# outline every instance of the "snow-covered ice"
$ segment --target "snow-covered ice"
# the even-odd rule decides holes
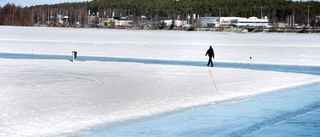
[[[320,76],[314,75],[245,69],[227,68],[213,68],[194,66],[180,66],[172,64],[153,64],[133,62],[85,61],[77,61],[71,62],[67,59],[41,59],[40,54],[70,56],[72,51],[77,51],[80,59],[80,56],[152,59],[186,61],[203,61],[205,67],[207,59],[204,55],[209,45],[213,45],[216,55],[215,62],[251,63],[249,57],[253,57],[253,62],[259,64],[310,66],[320,67],[320,41],[317,34],[267,34],[263,33],[253,34],[220,33],[206,32],[154,31],[109,30],[89,29],[8,27],[0,27],[0,87],[0,136],[78,136],[94,132],[104,127],[139,119],[152,117],[210,104],[255,96],[291,88],[320,83]],[[18,55],[29,54],[29,57],[22,57],[1,58],[1,56],[8,53]],[[210,75],[209,68],[213,75],[218,91],[216,91]],[[31,59],[33,54],[35,59]]]
[[[290,34],[272,33],[268,34],[264,33],[240,34],[234,33],[193,32],[169,31],[141,31],[85,29],[47,28],[32,28],[10,27],[0,27],[1,31],[1,35],[0,39],[1,43],[0,52],[19,53],[31,53],[33,48],[34,52],[41,54],[64,55],[71,55],[71,51],[75,50],[79,52],[79,55],[98,56],[121,57],[149,58],[177,60],[193,60],[202,61],[208,59],[204,55],[207,48],[212,45],[216,53],[216,57],[215,61],[232,62],[250,63],[249,57],[252,57],[254,63],[265,64],[301,65],[306,66],[320,66],[320,62],[319,49],[320,45],[319,34]]]
[[[261,96],[239,100],[224,102],[212,105],[207,105],[190,109],[188,109],[159,117],[148,119],[144,119],[108,127],[104,130],[98,132],[84,137],[99,137],[103,136],[110,137],[126,137],[137,136],[141,137],[158,136],[183,137],[216,137],[233,136],[237,137],[241,136],[256,137],[272,136],[281,137],[319,136],[320,132],[319,127],[320,123],[319,114],[320,100],[319,102],[320,93],[319,95],[320,84],[315,85],[284,90],[280,92],[275,92]]]

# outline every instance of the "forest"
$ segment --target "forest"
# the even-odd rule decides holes
[[[307,24],[308,18],[315,21],[311,21],[311,23],[316,21],[315,17],[320,15],[320,2],[314,1],[308,1],[304,2],[302,1],[280,0],[92,0],[94,1],[55,4],[51,5],[36,5],[28,7],[23,7],[12,4],[7,4],[0,8],[0,25],[29,26],[39,23],[56,21],[56,16],[61,15],[68,16],[70,24],[78,23],[81,24],[88,24],[88,16],[95,16],[99,18],[104,18],[114,16],[122,16],[139,17],[144,16],[150,19],[156,20],[167,19],[178,19],[185,20],[188,14],[195,14],[201,17],[250,17],[254,16],[259,18],[267,16],[270,23],[286,22],[289,16],[293,16],[297,24]]]

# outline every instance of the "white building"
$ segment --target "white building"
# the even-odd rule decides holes
[[[200,18],[199,23],[199,27],[202,28],[208,28],[219,27],[219,21],[220,23],[219,17],[200,17],[199,20]]]
[[[259,19],[256,17],[249,17],[251,18],[246,19],[248,18],[244,18],[232,19],[231,22],[232,25],[238,27],[247,27],[251,28],[258,27],[267,27],[269,26],[268,23],[269,22],[266,16],[264,19]]]
[[[173,20],[175,21],[175,25],[176,27],[180,27],[187,24],[187,22],[182,20]],[[164,22],[165,23],[167,27],[171,26],[172,22],[172,20],[163,20],[160,22]]]
[[[219,26],[225,27],[229,26],[240,27],[257,27],[259,26],[264,27],[268,27],[268,20],[266,17],[263,19],[259,19],[256,17],[245,18],[241,17],[200,17],[199,26],[200,28],[204,28],[221,27]]]

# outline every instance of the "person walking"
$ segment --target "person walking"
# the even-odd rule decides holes
[[[211,67],[213,67],[212,57],[213,59],[214,57],[214,51],[212,47],[213,46],[210,46],[205,55],[206,57],[208,55],[209,58],[207,66],[209,66],[211,63]]]

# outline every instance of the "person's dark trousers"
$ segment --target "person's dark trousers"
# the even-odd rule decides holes
[[[211,67],[213,67],[213,65],[212,58],[209,58],[207,66],[209,66],[211,63]]]

